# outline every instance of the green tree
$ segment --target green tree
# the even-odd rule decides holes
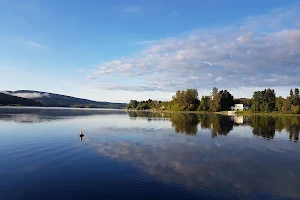
[[[198,110],[203,111],[210,111],[210,107],[212,103],[210,102],[212,101],[211,96],[202,96],[201,100],[200,101],[200,105],[198,109]]]
[[[294,105],[294,94],[292,88],[290,91],[290,100],[292,105]]]
[[[184,105],[186,108],[186,110],[194,111],[199,105],[198,93],[197,89],[187,89],[186,93],[185,91],[184,101]]]
[[[222,111],[226,110],[230,110],[230,109],[234,104],[234,99],[232,95],[226,90],[222,90],[219,92],[220,102],[220,110]]]
[[[139,103],[135,100],[131,100],[129,103],[127,108],[132,109],[136,109],[136,108],[138,104]]]
[[[300,111],[300,107],[298,106],[296,106],[292,105],[291,108],[291,112],[294,114],[298,114]]]
[[[261,107],[260,106],[263,102],[263,92],[261,91],[256,91],[255,93],[254,91],[253,97],[252,104],[251,108],[252,112],[257,113],[255,112],[259,112],[261,111]]]
[[[287,112],[291,111],[291,105],[292,107],[291,101],[291,97],[287,97],[284,102],[284,104],[282,108],[282,112],[288,113]]]
[[[253,97],[251,110],[254,112],[271,112],[275,110],[276,100],[276,95],[274,90],[268,89],[263,90],[265,91],[258,91],[254,92]]]
[[[279,96],[280,97],[276,98],[276,104],[275,102],[276,111],[281,112],[283,111],[283,108],[285,100],[283,97]]]
[[[220,103],[220,96],[218,90],[218,88],[214,87],[212,91],[212,101],[210,107],[210,111],[215,112],[219,111],[221,106]]]
[[[294,105],[296,106],[300,106],[300,102],[299,89],[297,88],[295,88],[294,99]]]
[[[192,111],[196,110],[199,105],[198,93],[197,89],[186,89],[188,90],[177,91],[175,96],[173,96],[171,103],[172,110],[178,110],[176,111],[187,110]]]

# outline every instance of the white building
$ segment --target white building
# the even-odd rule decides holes
[[[238,111],[242,111],[249,110],[249,107],[243,104],[236,104],[230,108],[232,109],[230,110]]]

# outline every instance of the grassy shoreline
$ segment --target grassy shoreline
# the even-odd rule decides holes
[[[273,112],[267,113],[264,112],[260,113],[254,113],[246,111],[238,111],[237,113],[236,111],[236,115],[249,116],[255,115],[264,116],[300,116],[300,114],[286,113]]]
[[[127,111],[144,112],[150,112],[154,113],[156,112],[173,113],[184,113],[189,114],[187,113],[202,114],[210,114],[225,115],[227,116],[228,114],[227,113],[228,111],[211,112],[201,111],[181,111],[163,110],[142,110],[128,109],[124,109]],[[267,113],[254,113],[247,111],[238,111],[234,114],[242,116],[252,116],[256,115],[265,116],[300,116],[300,114],[282,113],[275,112]]]
[[[129,109],[123,109],[126,111],[141,112],[149,112],[154,113],[158,112],[171,113],[188,113],[203,114],[218,114],[216,113],[211,112],[199,111],[180,111],[164,110],[150,110],[152,109],[147,110],[143,110]]]

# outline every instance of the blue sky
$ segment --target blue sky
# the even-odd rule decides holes
[[[140,100],[150,98],[168,101],[177,89],[197,88],[200,95],[209,94],[212,87],[227,89],[236,97],[252,97],[253,91],[270,87],[275,89],[278,95],[287,96],[291,87],[300,86],[300,80],[298,76],[300,72],[300,1],[271,0],[259,1],[218,0],[203,1],[193,0],[183,1],[179,0],[165,1],[156,0],[140,1],[62,0],[0,0],[0,62],[1,78],[0,91],[7,90],[29,89],[63,94],[103,101],[128,102],[131,98]]]

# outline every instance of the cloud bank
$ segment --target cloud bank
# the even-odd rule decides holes
[[[31,99],[35,98],[48,97],[49,97],[49,94],[47,93],[39,93],[33,92],[35,93],[11,93],[11,95],[19,97]]]
[[[99,82],[98,86],[100,89],[111,90],[154,91],[175,91],[179,89],[193,88],[202,89],[209,89],[215,86],[228,89],[232,88],[234,89],[252,87],[276,87],[300,85],[300,79],[297,77],[300,72],[300,5],[294,5],[296,6],[277,9],[263,15],[249,17],[244,19],[237,25],[227,26],[198,30],[182,36],[162,39],[148,45],[134,56],[106,62],[99,65],[96,69],[89,73],[88,78],[94,81],[104,80],[110,79],[104,84]]]

